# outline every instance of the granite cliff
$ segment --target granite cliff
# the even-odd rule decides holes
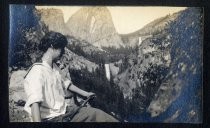
[[[56,9],[50,8],[52,9],[41,9],[37,10],[37,13],[40,15],[41,19],[40,17],[40,22],[44,23],[47,27],[49,31],[54,31],[59,32],[65,35],[67,34],[68,30],[66,27],[66,24],[65,24],[62,10]]]
[[[70,18],[66,24],[69,30],[69,32],[68,34],[82,40],[85,40],[91,43],[91,44],[100,48],[103,47],[115,47],[117,48],[122,47],[124,46],[120,36],[118,34],[115,29],[114,24],[113,24],[111,15],[109,11],[106,7],[84,7],[82,8],[70,17]]]

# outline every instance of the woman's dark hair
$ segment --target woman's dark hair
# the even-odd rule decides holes
[[[64,49],[68,42],[65,36],[60,33],[51,31],[45,34],[45,35],[41,40],[39,46],[39,50],[43,51],[41,52],[46,52],[49,47],[52,47],[56,49]]]

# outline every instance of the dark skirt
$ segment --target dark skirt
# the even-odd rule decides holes
[[[87,107],[83,107],[79,109],[79,110],[70,120],[67,118],[62,120],[62,115],[54,118],[50,120],[45,119],[41,121],[46,122],[119,122],[119,121],[110,115],[99,109],[88,106]],[[68,106],[66,112],[66,113],[70,113],[74,112],[77,108],[77,106]]]

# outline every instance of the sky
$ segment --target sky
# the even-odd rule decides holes
[[[185,9],[187,7],[170,7],[164,6],[166,7],[156,6],[148,6],[144,7],[140,6],[107,6],[112,16],[112,19],[115,26],[117,32],[121,34],[125,34],[137,31],[138,30],[145,26],[145,25],[158,18],[165,16],[169,14],[173,14],[174,13]],[[73,14],[81,8],[83,7],[81,6],[36,6],[37,9],[43,9],[50,8],[61,9],[63,12],[64,16],[64,20],[66,23],[71,16]]]

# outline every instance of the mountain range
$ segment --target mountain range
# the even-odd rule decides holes
[[[80,40],[84,40],[99,48],[104,47],[115,47],[117,48],[124,47],[124,45],[118,33],[117,33],[113,23],[111,15],[109,11],[106,7],[83,7],[70,17],[66,24],[65,22],[64,24],[63,16],[63,12],[62,14],[60,9],[43,9],[39,10],[39,11],[41,15],[41,19],[49,28],[49,30],[55,30],[62,33],[66,35],[74,36],[76,38]]]
[[[108,9],[109,8],[103,7],[83,7],[71,16],[66,23],[64,21],[63,14],[61,10],[57,9],[39,9],[38,11],[41,15],[41,21],[45,23],[48,26],[49,30],[56,31],[60,32],[66,35],[72,36],[82,41],[86,41],[95,46],[99,48],[106,47],[113,47],[118,48],[127,46],[129,47],[133,47],[139,44],[139,39],[143,40],[149,37],[151,37],[152,34],[160,32],[163,28],[167,27],[167,26],[171,20],[172,21],[177,17],[178,13],[174,13],[173,15],[167,15],[163,17],[154,20],[135,32],[127,34],[119,34],[116,30],[112,20],[111,14]]]

